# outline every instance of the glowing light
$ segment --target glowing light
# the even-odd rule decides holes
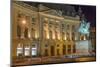
[[[30,54],[30,46],[25,46],[24,50],[25,48],[25,56],[29,56]]]
[[[86,40],[86,37],[84,35],[84,40]]]
[[[58,34],[58,38],[60,41],[60,34]]]
[[[66,40],[66,36],[65,35],[64,40]]]
[[[55,39],[55,35],[54,32],[52,38]]]
[[[37,32],[35,32],[35,33],[35,37],[37,40],[38,36]]]
[[[22,20],[22,24],[26,24],[26,20]]]
[[[49,39],[49,33],[47,33],[47,39]]]
[[[17,47],[17,56],[20,56],[18,55],[23,54],[23,45],[19,43]]]
[[[47,39],[49,39],[49,35],[47,35]]]

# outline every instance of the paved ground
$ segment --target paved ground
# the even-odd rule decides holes
[[[57,57],[41,57],[43,58],[37,57],[39,58],[28,58],[24,59],[16,60],[16,62],[12,63],[16,66],[25,65],[32,65],[43,64],[56,63],[61,63],[74,62],[78,62],[91,61],[95,61],[97,59],[94,57],[87,57],[75,58],[71,58]]]

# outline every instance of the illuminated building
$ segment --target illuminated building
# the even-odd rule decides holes
[[[75,10],[73,6],[67,6],[69,10],[67,10],[67,15],[65,16],[62,15],[61,11],[58,11],[45,6],[41,4],[37,7],[39,8],[30,5],[26,3],[20,2],[13,2],[13,10],[12,17],[13,15],[12,22],[12,54],[13,58],[15,58],[20,54],[24,57],[29,56],[27,57],[36,56],[48,56],[46,57],[57,56],[55,57],[61,56],[74,54],[76,53],[75,42],[76,40],[80,40],[80,34],[76,31],[79,26],[80,22],[80,19],[78,15],[75,15]],[[21,47],[21,50],[17,49],[17,48]],[[45,11],[46,10],[48,11]]]
[[[96,52],[96,27],[91,27],[90,30],[90,37],[92,45],[92,48],[93,52]]]

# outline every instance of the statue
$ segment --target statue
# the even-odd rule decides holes
[[[82,20],[80,24],[80,26],[78,30],[78,32],[82,34],[82,35],[86,35],[89,36],[89,33],[90,23],[85,21],[86,20]]]

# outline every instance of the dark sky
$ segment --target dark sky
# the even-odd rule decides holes
[[[84,5],[74,5],[74,6],[77,12],[80,6],[82,10],[82,13],[85,14],[85,16],[88,22],[90,22],[92,27],[96,27],[96,6]]]
[[[69,9],[65,6],[69,5],[74,6],[76,11],[78,11],[79,7],[81,7],[83,13],[84,13],[87,20],[88,21],[89,21],[92,27],[95,27],[96,25],[96,6],[88,5],[80,5],[66,4],[58,4],[52,3],[48,3],[34,2],[25,2],[28,4],[37,6],[38,4],[42,4],[50,8],[55,9],[61,10],[62,8],[63,12],[64,10],[66,14],[66,9]]]
[[[82,6],[83,14],[84,12],[86,19],[92,24],[90,25],[94,27],[95,25],[96,27],[96,7],[94,6]]]

